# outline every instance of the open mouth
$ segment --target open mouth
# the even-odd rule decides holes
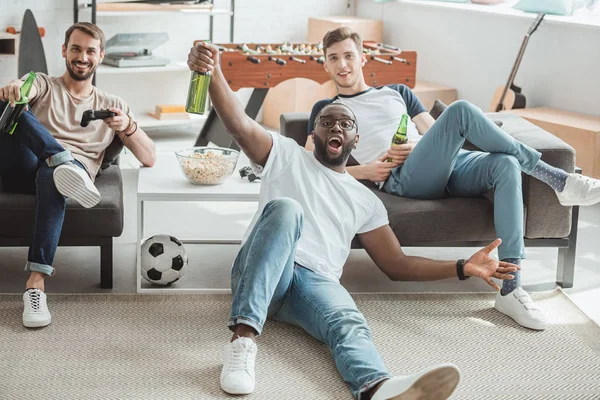
[[[339,74],[337,75],[343,79],[345,79],[349,77],[350,76],[350,72],[341,72],[343,73],[337,73]]]
[[[327,142],[327,147],[329,151],[336,154],[340,152],[342,147],[342,141],[340,137],[334,136],[335,137],[330,137]]]

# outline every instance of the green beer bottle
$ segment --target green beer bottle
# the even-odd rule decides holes
[[[209,71],[204,73],[195,71],[192,71],[186,104],[186,113],[205,114],[211,75]],[[199,41],[195,41],[194,46],[195,44]]]
[[[15,102],[15,107],[13,108],[8,105],[6,107],[0,118],[0,131],[8,133],[12,135],[16,128],[19,119],[27,107],[29,101],[28,97],[32,86],[36,76],[36,72],[30,72],[20,89],[20,99]]]
[[[393,135],[391,146],[395,145],[404,144],[408,142],[407,132],[408,116],[407,114],[403,114],[401,121],[394,136]],[[388,162],[390,162],[393,160],[390,158],[388,158]]]

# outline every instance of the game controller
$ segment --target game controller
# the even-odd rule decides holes
[[[82,118],[80,124],[83,127],[87,127],[92,120],[104,119],[118,115],[116,113],[108,110],[91,110],[87,110],[83,112]]]
[[[239,171],[241,178],[247,177],[250,182],[254,182],[256,180],[260,180],[260,178],[255,175],[252,171],[252,168],[248,166],[241,168]]]

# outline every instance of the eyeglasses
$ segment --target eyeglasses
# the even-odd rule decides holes
[[[341,129],[345,131],[349,131],[353,130],[356,125],[356,122],[350,118],[346,117],[337,119],[329,116],[321,116],[317,121],[318,125],[323,128],[330,129],[337,123],[338,123]]]

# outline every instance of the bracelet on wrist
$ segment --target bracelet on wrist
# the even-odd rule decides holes
[[[128,123],[126,128],[122,130],[118,131],[114,131],[118,134],[124,134],[127,132],[132,128],[133,124],[134,121],[132,119],[129,114],[126,114],[128,118]]]
[[[466,260],[462,259],[461,259],[456,262],[457,275],[459,279],[460,280],[466,280],[470,278],[470,276],[465,275],[464,272],[464,267],[466,263]]]
[[[125,137],[127,137],[131,136],[135,133],[136,133],[138,129],[138,125],[137,122],[134,121],[132,125],[134,125],[133,129],[131,129],[123,133]],[[130,133],[127,133],[128,132]]]

